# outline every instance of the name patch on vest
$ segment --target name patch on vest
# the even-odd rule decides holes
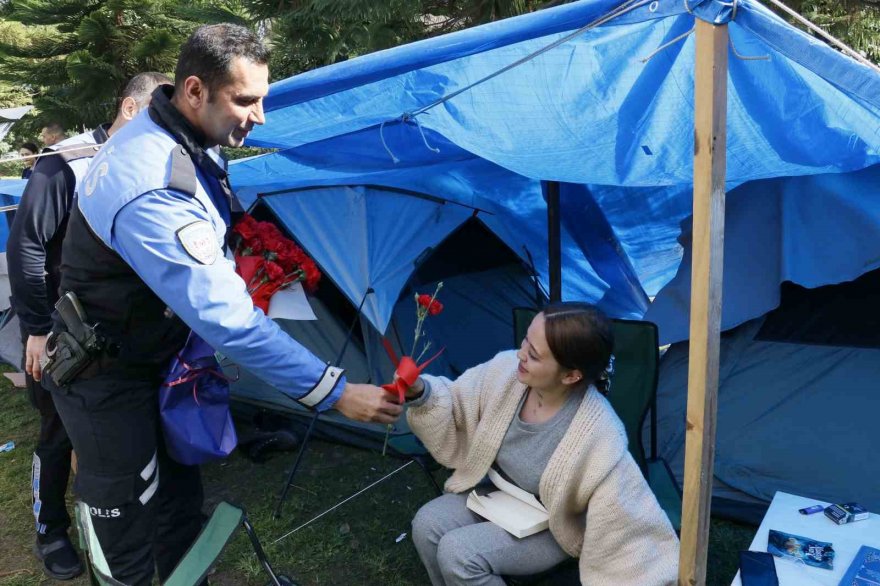
[[[187,225],[177,230],[176,234],[186,252],[199,263],[207,265],[213,264],[217,258],[219,250],[215,233],[213,228],[209,222],[205,221],[198,221]]]

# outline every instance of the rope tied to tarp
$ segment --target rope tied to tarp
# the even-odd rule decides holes
[[[655,56],[665,49],[686,38],[695,32],[696,25],[689,30],[665,43],[644,57],[639,60],[643,64],[648,62]],[[734,56],[739,59],[745,61],[770,60],[770,55],[759,55],[753,56],[743,55],[738,52],[734,43],[733,37],[729,34],[728,39],[728,43]],[[731,2],[724,2],[718,1],[717,3],[726,7],[732,7],[731,20],[735,20],[738,3],[738,0],[734,0]],[[689,14],[694,15],[694,14],[687,0],[683,0],[685,9]]]
[[[694,26],[686,32],[676,37],[665,43],[644,57],[639,60],[643,64],[648,62],[655,56],[665,49],[686,38],[696,31]]]
[[[421,125],[417,117],[405,114],[402,120],[404,123],[410,120],[414,121],[418,129],[424,144],[427,149],[435,153],[439,153],[441,149],[431,146],[428,142],[424,130]]]
[[[396,164],[401,160],[396,157],[387,144],[384,137],[384,128],[385,124],[389,121],[384,121],[380,124],[379,131],[380,139],[383,147],[389,155],[393,163]]]
[[[380,139],[384,148],[391,158],[393,163],[396,164],[400,162],[400,159],[392,152],[385,139],[384,134],[384,127],[386,123],[393,122],[402,122],[404,124],[412,120],[416,125],[424,144],[427,149],[435,153],[439,153],[440,149],[429,144],[423,127],[417,117],[409,113],[405,113],[400,117],[390,121],[383,121],[380,125]]]
[[[103,145],[99,144],[82,144],[59,150],[49,150],[32,155],[6,157],[0,158],[0,163],[19,162],[29,160],[36,160],[48,156],[59,155],[76,151],[91,151],[96,152],[100,150]]]
[[[365,492],[383,482],[413,463],[416,460],[410,460],[398,468],[355,493],[304,523],[273,541],[272,545],[277,543],[298,531],[304,528]]]
[[[875,71],[880,73],[880,67],[872,62],[862,55],[817,25],[802,16],[795,11],[778,0],[769,0],[770,3],[792,17],[801,24],[834,45],[844,53],[862,64],[869,67]]]

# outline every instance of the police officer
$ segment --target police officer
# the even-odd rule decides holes
[[[71,463],[71,444],[54,406],[51,395],[40,384],[41,374],[39,360],[52,325],[51,313],[58,296],[61,247],[76,186],[83,176],[92,158],[103,143],[149,103],[153,89],[161,83],[171,83],[170,79],[159,73],[144,73],[134,77],[123,90],[115,121],[100,126],[95,130],[64,140],[45,150],[46,156],[39,160],[25,189],[10,231],[7,254],[14,309],[20,321],[24,350],[26,380],[31,402],[41,413],[41,427],[32,467],[33,510],[36,521],[37,539],[35,550],[46,574],[58,580],[71,579],[82,572],[82,565],[67,536],[70,521],[65,504],[65,496]]]
[[[78,458],[77,489],[87,523],[93,564],[99,572],[123,584],[150,584],[155,562],[160,580],[164,580],[200,530],[202,495],[198,468],[180,465],[167,456],[159,428],[157,398],[163,368],[184,343],[190,327],[217,350],[303,404],[321,411],[333,408],[354,419],[391,423],[402,411],[378,386],[347,383],[341,370],[321,362],[254,307],[244,284],[224,254],[226,232],[237,209],[226,176],[213,146],[240,146],[254,125],[264,123],[262,100],[268,90],[268,52],[254,34],[240,26],[224,24],[199,27],[182,47],[173,88],[157,88],[150,108],[111,139],[93,162],[79,192],[78,207],[71,215],[63,251],[62,290],[76,294],[89,323],[97,322],[107,343],[104,351],[75,378],[55,391],[56,403],[70,433]],[[64,328],[56,318],[55,332],[60,336]]]

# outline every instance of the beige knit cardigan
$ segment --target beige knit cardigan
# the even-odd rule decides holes
[[[551,457],[540,480],[539,497],[550,513],[549,529],[565,552],[579,558],[580,580],[584,586],[658,586],[676,583],[679,552],[679,541],[668,520],[627,449],[626,433],[621,422],[605,398],[591,388],[586,394],[569,428]],[[488,362],[470,369],[453,382],[446,378],[425,376],[432,389],[424,403],[407,409],[408,424],[440,464],[455,470],[445,484],[446,491],[459,493],[469,490],[483,479],[494,460],[526,388],[516,377],[517,362],[514,351],[499,354]]]

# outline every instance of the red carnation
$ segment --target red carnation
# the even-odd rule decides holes
[[[278,239],[283,238],[283,236],[278,228],[271,222],[259,222],[257,224],[259,233],[263,239],[269,238]]]
[[[272,253],[276,259],[277,257],[277,251],[281,248],[284,238],[279,234],[266,233],[261,237],[264,250],[268,253]]]
[[[305,286],[307,290],[312,291],[316,290],[321,277],[321,274],[314,262],[309,261],[302,265],[305,275]]]
[[[418,296],[418,304],[423,307],[425,307],[430,315],[436,315],[440,313],[443,309],[443,305],[438,300],[434,299],[432,301],[432,296],[427,294],[422,294]]]
[[[250,216],[245,216],[245,218],[234,227],[233,231],[238,234],[246,241],[256,236],[257,233],[255,223]]]
[[[297,264],[294,259],[292,253],[294,245],[289,241],[283,241],[280,245],[277,251],[277,257],[276,261],[284,270],[286,274],[293,271]]]
[[[245,247],[250,249],[252,255],[261,255],[264,249],[264,245],[260,237],[255,237],[245,242]]]

